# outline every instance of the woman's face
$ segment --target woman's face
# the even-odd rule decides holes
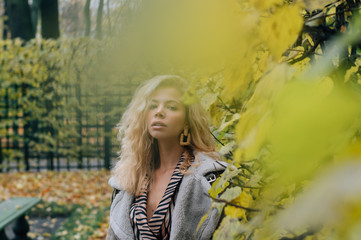
[[[157,89],[151,96],[147,114],[147,127],[149,132],[152,137],[161,140],[168,140],[166,141],[176,140],[178,141],[179,136],[183,129],[185,125],[186,119],[186,108],[184,104],[180,100],[182,96],[180,92],[176,89],[171,87],[165,87]]]

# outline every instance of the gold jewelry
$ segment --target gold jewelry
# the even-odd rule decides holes
[[[181,133],[180,138],[180,145],[183,146],[188,146],[190,145],[191,135],[189,131],[188,126],[185,126],[183,133]]]

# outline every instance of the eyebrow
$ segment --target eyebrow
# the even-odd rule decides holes
[[[165,101],[166,104],[170,103],[174,103],[181,104],[181,102],[176,100],[169,100]],[[155,102],[158,103],[159,101],[155,99],[151,99],[151,102]]]

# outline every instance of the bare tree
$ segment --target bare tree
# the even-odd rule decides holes
[[[108,34],[111,34],[112,33],[112,29],[110,15],[110,0],[107,0],[107,13],[108,29]]]
[[[99,0],[98,10],[97,11],[96,28],[96,38],[101,39],[102,37],[102,20],[104,4],[104,0]]]
[[[31,14],[33,29],[35,35],[37,31],[38,20],[39,20],[40,0],[33,0],[31,6]]]
[[[42,37],[47,39],[50,38],[57,38],[60,36],[59,23],[59,21],[58,0],[41,0],[40,4],[41,18],[41,31]]]
[[[32,23],[31,16],[30,8],[27,0],[5,0],[5,11],[8,17],[8,26],[10,30],[11,38],[16,38],[18,37],[24,40],[28,40],[34,38],[35,34]]]
[[[85,36],[89,37],[90,36],[91,24],[90,10],[90,6],[91,0],[86,0],[86,3],[84,7],[84,15],[86,27],[85,30]]]

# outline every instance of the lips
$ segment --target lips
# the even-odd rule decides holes
[[[167,127],[165,126],[167,125],[162,122],[157,122],[159,121],[152,123],[151,127],[152,126],[157,127]]]

